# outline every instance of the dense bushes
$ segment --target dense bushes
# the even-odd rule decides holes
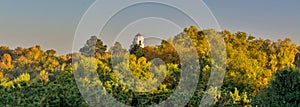
[[[58,75],[55,81],[43,83],[41,82],[33,82],[29,83],[23,82],[20,83],[20,87],[15,86],[15,88],[11,88],[9,89],[2,86],[0,86],[0,106],[53,106],[88,106],[85,102],[81,96],[80,92],[79,92],[74,78],[72,74],[61,74],[59,75]],[[16,85],[18,84],[13,84]]]

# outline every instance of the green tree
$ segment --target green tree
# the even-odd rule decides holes
[[[103,44],[103,42],[95,36],[90,36],[92,37],[88,40],[87,41],[84,47],[80,49],[80,51],[83,55],[88,57],[100,54],[101,55],[103,55],[105,52],[107,48],[107,46]]]
[[[295,62],[294,62],[296,67],[299,68],[300,68],[300,53],[298,52],[295,57]]]
[[[300,70],[296,68],[286,68],[281,70],[276,73],[271,81],[270,85],[256,96],[255,105],[272,106],[284,106],[288,107],[297,106],[300,104]]]
[[[115,42],[114,46],[111,47],[108,52],[112,55],[118,56],[122,55],[122,56],[126,54],[127,52],[127,50],[122,47],[121,43],[117,42]]]
[[[129,54],[134,54],[139,58],[145,55],[146,52],[144,51],[142,47],[141,47],[137,44],[135,45],[131,48],[129,52],[131,53]]]

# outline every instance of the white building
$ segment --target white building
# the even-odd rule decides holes
[[[132,43],[131,48],[131,49],[135,46],[133,45],[137,45],[143,48],[144,48],[144,38],[139,32],[135,37]]]

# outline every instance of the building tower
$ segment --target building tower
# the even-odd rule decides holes
[[[139,47],[144,48],[144,38],[139,32],[135,37],[131,46],[132,49],[134,45],[138,45]]]

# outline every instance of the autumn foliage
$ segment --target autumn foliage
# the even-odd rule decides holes
[[[100,96],[93,96],[100,91],[90,94],[96,99],[94,103],[85,101],[77,87],[78,85],[88,87],[86,91],[96,90],[96,86],[103,86],[102,94],[109,94],[124,104],[132,106],[147,106],[160,103],[168,98],[176,89],[180,80],[182,71],[182,66],[187,66],[190,62],[183,62],[180,56],[178,48],[189,52],[191,50],[179,46],[192,46],[197,50],[197,59],[200,66],[199,78],[192,78],[199,81],[198,82],[196,91],[186,106],[194,106],[199,105],[204,94],[210,94],[204,91],[207,90],[218,93],[214,98],[214,102],[212,106],[249,106],[264,105],[268,106],[278,104],[283,106],[288,105],[299,105],[300,101],[299,97],[293,97],[299,90],[298,81],[300,74],[295,63],[299,63],[296,56],[299,51],[296,45],[288,38],[283,40],[273,41],[267,39],[257,38],[244,32],[231,33],[230,31],[226,30],[218,32],[213,29],[199,30],[195,25],[189,28],[185,28],[182,33],[162,41],[160,45],[154,46],[146,46],[143,48],[135,46],[130,53],[118,42],[113,46],[107,50],[107,46],[96,36],[92,36],[80,50],[80,53],[72,53],[65,55],[57,55],[55,50],[42,50],[39,45],[27,48],[18,47],[14,49],[4,46],[0,46],[0,106],[79,106],[98,105],[96,103],[100,103],[104,106],[109,106],[110,102],[104,102]],[[208,83],[212,68],[212,64],[219,61],[212,58],[212,45],[209,41],[210,39],[214,40],[214,35],[221,35],[224,40],[226,48],[226,53],[218,52],[220,54],[225,55],[226,69],[224,80],[215,80],[223,82],[222,87],[210,87]],[[74,71],[83,71],[78,73],[83,77],[77,78],[82,82],[76,82],[74,76]],[[191,39],[191,43],[181,42],[187,38]],[[176,106],[173,101],[166,103],[169,105]],[[184,54],[189,58],[196,58],[188,54]],[[174,43],[178,43],[179,47],[174,46]],[[97,77],[93,74],[97,72]],[[275,100],[265,100],[270,98]]]

